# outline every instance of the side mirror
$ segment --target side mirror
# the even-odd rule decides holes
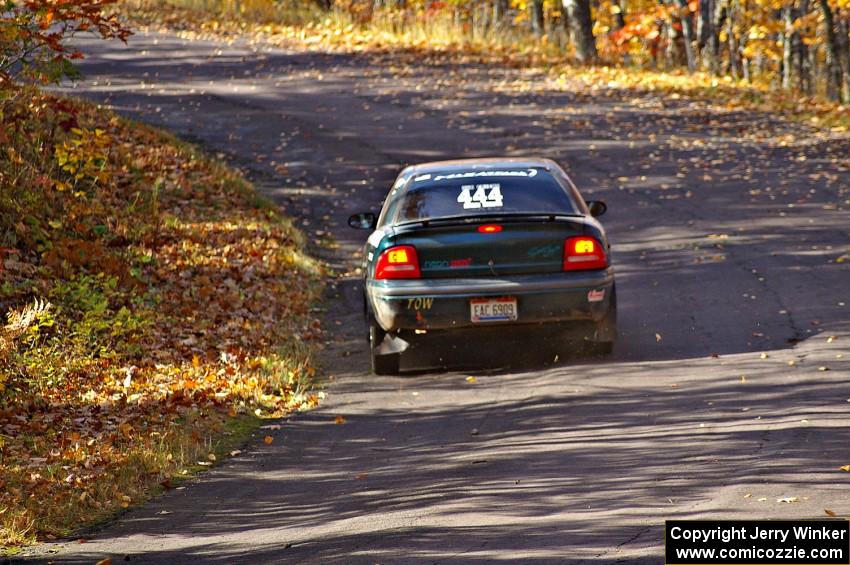
[[[348,224],[351,228],[366,230],[374,229],[377,222],[377,216],[372,213],[358,213],[360,214],[355,214],[349,217]]]
[[[604,215],[607,210],[607,205],[602,201],[588,201],[587,204],[591,216],[598,217]]]

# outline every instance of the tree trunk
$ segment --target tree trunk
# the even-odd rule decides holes
[[[614,0],[613,5],[616,6],[615,21],[615,28],[619,30],[625,28],[625,22],[626,4],[625,0]]]
[[[735,0],[732,0],[726,19],[728,40],[729,62],[729,72],[734,80],[738,80],[740,77],[738,55],[738,44],[735,32],[735,21],[737,9]]]
[[[782,18],[784,25],[784,30],[782,38],[783,52],[781,79],[781,86],[783,90],[791,90],[793,86],[794,70],[795,72],[793,61],[796,42],[799,38],[793,27],[795,16],[795,11],[792,4],[788,4],[782,8]]]
[[[571,44],[571,27],[569,19],[565,9],[562,4],[561,6],[559,22],[561,29],[561,35],[558,37],[563,38],[563,40],[559,39],[559,45],[562,49],[566,49]]]
[[[822,11],[826,38],[827,91],[827,95],[830,99],[839,101],[842,82],[842,72],[840,60],[838,39],[835,26],[833,12],[827,0],[818,0]]]
[[[749,38],[749,34],[745,32],[734,38],[735,42],[737,58],[742,78],[748,82],[752,82],[751,67],[751,60],[746,54],[746,49]],[[740,18],[746,26],[746,16],[749,12],[748,0],[733,0],[734,7],[736,18]]]
[[[508,9],[508,0],[493,0],[492,9],[492,21],[494,27],[500,27],[507,13]]]
[[[544,34],[545,30],[544,11],[543,0],[533,0],[529,7],[531,12],[530,16],[533,33],[538,37],[540,37]]]
[[[795,49],[795,54],[798,82],[798,88],[808,95],[812,95],[811,64],[810,59],[815,50],[809,50],[809,46],[804,43],[798,33]],[[809,0],[800,0],[799,16],[802,18],[807,16],[809,12]]]
[[[582,63],[595,61],[598,57],[598,54],[592,28],[593,24],[592,20],[589,0],[562,0],[563,6],[566,13],[577,58]]]
[[[839,60],[842,72],[841,91],[842,103],[850,103],[850,40],[848,40],[848,34],[850,26],[845,14],[839,11],[838,18],[838,36]]]
[[[664,37],[666,37],[666,45],[664,63],[664,68],[668,70],[679,64],[680,60],[678,53],[678,38],[679,34],[672,24],[672,21],[665,19],[664,24]]]
[[[687,65],[690,72],[694,71],[696,67],[696,58],[694,52],[694,34],[693,21],[688,4],[688,0],[677,0],[677,5],[679,9],[679,17],[682,27],[682,36],[684,44]]]
[[[727,10],[725,0],[714,0],[714,11],[712,15],[712,21],[707,52],[709,56],[709,67],[713,74],[720,74],[720,56],[721,48],[719,35],[727,17]]]
[[[714,0],[701,0],[699,3],[699,10],[697,18],[696,38],[699,51],[703,51],[709,42],[712,26],[712,9],[714,4]]]

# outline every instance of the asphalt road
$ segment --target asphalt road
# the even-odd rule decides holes
[[[794,518],[850,515],[850,474],[838,469],[850,461],[850,351],[850,263],[836,260],[850,251],[850,144],[846,134],[820,135],[805,125],[681,98],[602,87],[592,91],[527,71],[380,57],[298,52],[139,34],[127,46],[92,43],[76,92],[143,120],[166,127],[245,169],[258,186],[296,218],[318,252],[339,271],[323,314],[329,338],[322,360],[328,379],[327,398],[318,409],[286,420],[270,446],[258,440],[198,481],[126,513],[82,543],[64,541],[39,547],[31,558],[86,563],[109,556],[134,563],[661,563],[665,518]],[[346,228],[349,213],[378,209],[394,175],[406,164],[434,159],[501,155],[552,157],[565,165],[587,197],[604,199],[617,269],[622,339],[610,359],[579,358],[541,346],[532,335],[479,348],[477,362],[491,369],[474,373],[452,370],[379,378],[369,375],[356,268],[364,234]]]

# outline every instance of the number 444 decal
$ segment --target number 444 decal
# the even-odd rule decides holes
[[[479,184],[475,185],[462,185],[461,192],[456,201],[462,203],[464,209],[473,209],[503,207],[503,198],[499,184]]]

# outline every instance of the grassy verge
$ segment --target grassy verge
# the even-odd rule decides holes
[[[0,314],[7,314],[6,326],[0,320],[0,545],[11,546],[66,534],[83,525],[99,521],[169,485],[172,480],[215,462],[245,435],[246,422],[315,404],[318,398],[311,392],[313,344],[321,329],[308,311],[321,289],[321,269],[304,253],[301,235],[270,206],[263,205],[249,183],[233,171],[162,132],[126,120],[90,104],[27,90],[0,93]]]
[[[378,12],[367,22],[360,22],[350,13],[338,11],[328,15],[294,10],[285,2],[267,10],[251,9],[251,2],[242,3],[237,11],[232,0],[133,0],[126,4],[134,24],[142,28],[172,31],[189,38],[216,38],[229,40],[239,36],[256,42],[282,46],[342,52],[392,53],[399,63],[480,63],[514,67],[539,71],[551,76],[550,87],[598,93],[619,90],[635,93],[699,97],[728,107],[778,113],[825,130],[846,131],[850,128],[850,114],[847,107],[815,97],[807,97],[799,93],[772,89],[768,83],[747,81],[715,76],[707,72],[663,71],[636,66],[611,65],[583,66],[571,64],[571,55],[561,46],[519,30],[482,33],[441,15],[401,21],[401,14],[392,11]]]

